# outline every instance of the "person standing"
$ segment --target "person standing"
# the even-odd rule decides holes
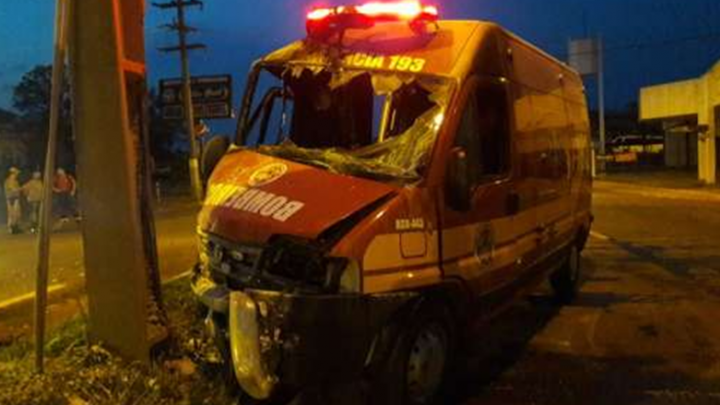
[[[9,233],[13,234],[17,234],[21,232],[20,226],[21,214],[22,216],[20,201],[22,190],[19,181],[20,170],[14,167],[10,167],[8,175],[4,183],[4,189],[7,207],[7,224]]]
[[[54,177],[53,186],[53,191],[57,205],[57,212],[60,217],[62,223],[68,222],[75,214],[73,201],[76,191],[76,182],[73,176],[69,174],[62,168],[58,168]]]
[[[43,184],[41,172],[35,171],[32,176],[32,179],[23,185],[23,192],[30,208],[29,218],[31,227],[31,232],[36,232],[39,223],[40,211],[43,195]]]

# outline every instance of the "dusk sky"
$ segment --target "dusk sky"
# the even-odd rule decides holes
[[[497,22],[560,58],[567,59],[567,39],[591,35],[602,35],[606,41],[607,89],[610,108],[621,108],[636,100],[640,86],[699,76],[720,58],[720,1],[711,0],[439,0],[442,18],[491,20]],[[316,0],[206,0],[204,10],[192,10],[188,16],[189,22],[201,30],[193,39],[207,43],[209,50],[193,52],[191,68],[195,74],[232,73],[238,88],[243,84],[250,62],[264,53],[304,35],[304,14]],[[10,108],[12,89],[24,72],[37,64],[51,61],[54,0],[0,0],[0,108]],[[146,34],[150,86],[154,86],[158,78],[178,75],[178,56],[163,54],[155,49],[160,46],[174,44],[175,36],[158,28],[160,24],[171,21],[172,13],[150,7],[147,11]]]

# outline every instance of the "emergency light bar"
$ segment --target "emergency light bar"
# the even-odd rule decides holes
[[[422,5],[419,1],[411,0],[395,2],[371,2],[356,6],[341,6],[329,8],[315,8],[307,14],[307,31],[309,36],[315,38],[326,38],[337,32],[352,28],[359,29],[371,28],[378,22],[406,21],[413,27],[427,23],[437,22],[439,14],[437,6]]]

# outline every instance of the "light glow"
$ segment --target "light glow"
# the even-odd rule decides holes
[[[435,6],[425,6],[423,9],[423,13],[428,15],[431,16],[438,17],[439,15],[439,11],[437,7]]]
[[[328,17],[332,14],[332,9],[326,8],[317,8],[319,9],[315,9],[308,13],[307,18],[309,20],[322,20]]]
[[[362,14],[372,17],[387,15],[397,16],[400,18],[409,20],[418,17],[423,12],[423,8],[418,1],[404,1],[400,2],[391,3],[377,2],[370,2],[357,7],[357,11]]]
[[[318,38],[332,35],[336,31],[341,31],[352,28],[359,29],[366,29],[374,26],[376,22],[399,21],[407,21],[414,30],[427,23],[437,22],[439,15],[437,6],[424,5],[418,0],[400,0],[393,2],[372,1],[358,6],[316,7],[307,14],[306,26],[309,36]]]
[[[370,17],[377,17],[390,16],[405,20],[412,20],[424,15],[434,17],[439,15],[437,6],[424,6],[419,1],[413,0],[406,0],[397,2],[371,2],[360,5],[353,9],[356,13]],[[314,9],[308,13],[307,19],[313,21],[319,21],[327,18],[334,14],[343,14],[348,8],[342,6],[337,8],[318,8]]]
[[[435,130],[438,130],[441,126],[444,121],[445,115],[444,117],[444,113],[441,112],[434,117],[433,122]]]

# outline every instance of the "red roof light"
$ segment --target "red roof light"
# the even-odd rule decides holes
[[[333,9],[327,8],[317,8],[308,13],[307,18],[309,20],[320,20],[324,19],[328,17],[333,13]]]
[[[436,6],[423,5],[418,0],[403,0],[394,2],[386,2],[374,1],[356,6],[343,6],[331,8],[315,8],[307,14],[307,27],[309,36],[328,36],[332,30],[342,30],[350,28],[365,28],[372,27],[377,21],[407,21],[412,24],[433,22],[437,21],[439,13]]]
[[[439,10],[438,10],[437,6],[424,6],[423,9],[423,14],[425,14],[429,16],[433,16],[437,18],[439,15]]]
[[[418,17],[422,11],[422,7],[418,1],[405,1],[394,3],[372,2],[361,5],[356,8],[357,12],[370,17],[389,16],[394,16],[400,19],[404,19],[409,20]]]

